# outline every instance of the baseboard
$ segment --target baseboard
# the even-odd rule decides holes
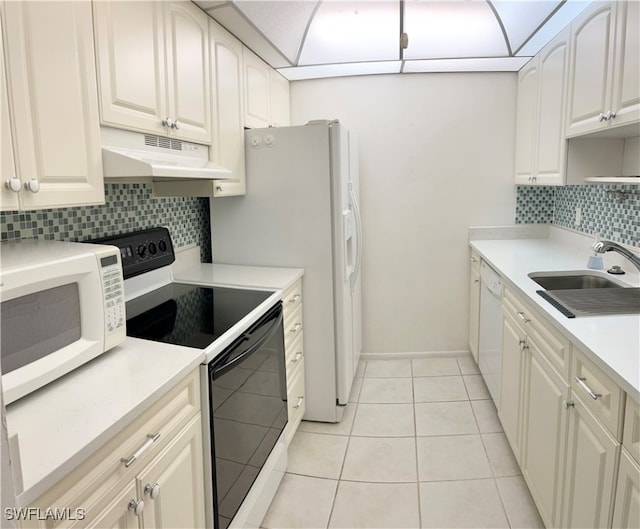
[[[458,351],[437,351],[415,352],[406,352],[368,353],[362,352],[359,359],[366,361],[375,360],[409,359],[418,359],[438,357],[459,357],[472,355],[469,350],[460,350]]]

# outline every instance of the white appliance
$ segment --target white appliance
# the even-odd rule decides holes
[[[502,350],[502,279],[486,262],[482,261],[480,269],[481,280],[478,366],[493,400],[497,405],[499,401],[501,372]]]
[[[122,342],[126,336],[125,302],[120,252],[116,247],[68,242],[40,240],[20,240],[3,243],[1,248],[2,258],[0,272],[1,367],[4,402],[8,404],[57,379]]]
[[[362,250],[362,232],[358,205],[359,195],[357,144],[353,135],[337,121],[317,121],[301,126],[250,130],[245,132],[245,149],[247,180],[247,195],[240,197],[229,197],[214,201],[211,206],[213,261],[219,263],[304,268],[303,287],[304,294],[303,329],[305,356],[306,420],[339,422],[347,402],[362,347],[360,270]]]
[[[105,179],[116,178],[148,178],[152,181],[183,180],[221,180],[234,178],[231,171],[210,161],[209,148],[205,145],[196,144],[177,139],[140,133],[107,127],[101,127],[103,171]]]

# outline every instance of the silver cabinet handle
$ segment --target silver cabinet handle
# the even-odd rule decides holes
[[[160,432],[155,434],[147,434],[147,441],[129,458],[122,458],[121,461],[124,464],[125,468],[129,468],[152,444],[160,438]]]
[[[586,377],[577,377],[576,375],[575,380],[579,385],[592,399],[597,400],[597,399],[602,397],[602,394],[598,394],[593,392],[593,391],[586,383]]]
[[[179,130],[180,126],[179,120],[176,120],[170,125],[172,129],[177,130]]]
[[[575,407],[575,403],[573,401],[569,400],[564,400],[564,405],[566,410],[567,409],[573,408]]]
[[[294,327],[290,330],[290,333],[294,334],[298,332],[302,326],[302,323],[298,322],[299,323],[296,323]]]
[[[40,184],[38,180],[36,179],[31,179],[25,183],[25,188],[33,193],[38,193],[40,189]]]
[[[303,353],[304,352],[300,351],[298,353],[297,351],[295,358],[290,362],[294,363],[297,363],[303,355]]]
[[[602,122],[606,120],[607,119],[604,113],[601,112],[598,118],[599,122]]]
[[[474,284],[476,284],[480,283],[480,280],[479,279],[475,279],[474,282]]]
[[[221,192],[223,189],[222,185],[216,185],[215,187],[216,191],[217,191]]]
[[[140,516],[143,512],[144,508],[144,501],[141,499],[131,499],[128,505],[128,509],[133,512],[136,516]]]
[[[174,128],[174,124],[173,120],[169,117],[166,117],[166,118],[162,120],[162,125],[168,128]]]
[[[518,317],[519,317],[524,324],[529,323],[531,320],[527,318],[524,312],[517,312]]]
[[[301,296],[300,294],[297,294],[293,296],[294,297],[288,300],[290,304],[296,303]]]
[[[160,486],[157,482],[153,484],[147,484],[144,489],[144,493],[148,495],[151,499],[155,499],[159,496],[160,492]]]
[[[299,396],[298,399],[297,404],[293,406],[293,409],[299,409],[304,399],[304,396]]]
[[[15,177],[14,177],[5,181],[5,187],[11,191],[17,193],[22,189],[22,184],[21,180]]]
[[[474,263],[478,262],[478,259],[474,257],[471,257],[470,260],[473,264]]]
[[[524,351],[524,350],[529,348],[527,344],[525,339],[520,339],[519,342],[520,351]]]

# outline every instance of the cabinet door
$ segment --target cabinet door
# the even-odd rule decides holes
[[[92,5],[88,2],[44,2],[4,2],[7,72],[9,101],[12,113],[17,172],[21,179],[32,187],[21,192],[20,201],[23,209],[103,203],[104,197],[97,93],[92,24]]]
[[[612,109],[617,115],[611,122],[612,127],[640,121],[640,62],[638,58],[638,51],[640,47],[640,2],[635,1],[621,2],[618,6],[618,17],[616,45],[616,61],[613,79]]]
[[[640,527],[640,466],[631,459],[624,449],[622,450],[620,460],[613,521],[613,528],[620,529],[630,529]]]
[[[14,184],[20,186],[23,184],[17,178],[15,168],[12,137],[6,88],[6,83],[3,44],[2,26],[0,24],[0,110],[1,116],[0,129],[0,175],[2,179],[0,182],[0,208],[3,210],[17,210],[19,206],[18,195],[20,191],[12,191],[5,186],[5,182],[15,179]]]
[[[572,394],[573,408],[569,410],[569,421],[562,523],[563,528],[589,528],[610,527],[616,463],[620,445],[594,417],[576,395]]]
[[[562,36],[556,38],[550,47],[544,49],[539,57],[538,111],[536,170],[535,183],[543,185],[560,185],[564,183],[566,157],[565,159],[566,143],[564,135],[564,127],[565,105],[568,64],[568,43],[569,33],[567,29]]]
[[[98,67],[101,122],[106,125],[166,136],[168,130],[162,123],[167,111],[164,48],[163,3],[153,1],[131,2],[113,2],[99,1],[93,3]]]
[[[204,528],[204,484],[202,435],[200,414],[172,441],[173,442],[154,459],[137,478],[138,497],[144,497],[143,527],[159,529],[166,528]]]
[[[520,461],[520,428],[522,393],[522,380],[523,354],[525,343],[525,335],[511,317],[503,314],[502,356],[500,394],[498,413],[506,436],[510,443],[513,452],[517,460]]]
[[[243,53],[244,66],[245,96],[245,126],[249,128],[255,128],[268,127],[270,124],[270,77],[269,66],[247,48],[244,48]]]
[[[569,386],[557,373],[544,357],[534,341],[528,340],[529,349],[525,356],[522,431],[522,450],[520,462],[522,471],[546,527],[560,527],[563,470],[565,459],[565,445],[568,415],[564,404],[569,397]]]
[[[169,104],[168,113],[172,120],[177,121],[176,128],[172,130],[172,136],[202,144],[211,144],[211,103],[208,16],[190,1],[178,1],[168,3],[165,20],[166,26],[165,40],[167,59],[168,99]]]
[[[535,173],[535,162],[537,117],[537,100],[538,72],[537,61],[534,59],[518,73],[518,83],[517,115],[516,138],[516,184],[532,184]]]
[[[213,89],[213,119],[212,160],[233,172],[234,180],[215,182],[214,197],[222,196],[243,195],[246,191],[244,144],[243,69],[243,44],[211,19],[210,23],[210,47]]]
[[[137,501],[141,498],[136,495],[136,488],[135,484],[132,480],[129,485],[115,496],[105,507],[100,513],[93,518],[88,518],[69,525],[69,529],[84,527],[90,528],[103,529],[109,528],[114,529],[136,529],[140,527],[140,516],[136,516],[129,503]],[[104,497],[112,497],[109,494]]]
[[[469,296],[469,332],[468,337],[470,350],[476,362],[478,362],[479,321],[480,301],[480,276],[477,270],[472,269],[470,271]]]
[[[571,54],[569,74],[568,112],[566,134],[572,136],[609,127],[609,121],[601,121],[600,115],[611,109],[611,83],[613,72],[615,22],[616,2],[603,4],[595,3],[596,8],[590,10],[577,19],[571,26]]]
[[[289,81],[274,70],[270,69],[270,124],[273,126],[290,126],[290,94]]]

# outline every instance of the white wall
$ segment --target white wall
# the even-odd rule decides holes
[[[418,74],[341,78],[294,82],[291,86],[292,124],[301,124],[313,119],[338,119],[359,136],[364,251],[363,256],[363,350],[371,353],[390,352],[467,351],[468,261],[467,226],[513,224],[515,218],[514,153],[516,73],[465,74]]]

